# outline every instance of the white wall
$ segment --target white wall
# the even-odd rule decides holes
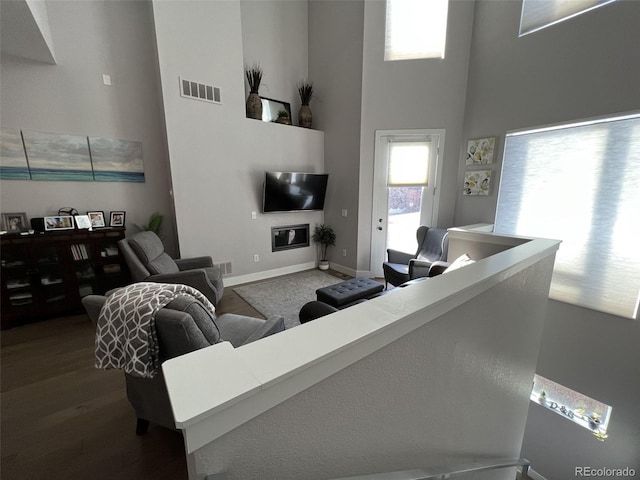
[[[300,103],[297,87],[298,82],[308,77],[308,5],[307,1],[257,0],[241,0],[242,41],[244,64],[250,66],[257,62],[263,69],[263,78],[259,92],[260,96],[291,103],[292,122],[297,126],[297,115]],[[245,81],[245,99],[249,92],[248,83]],[[312,128],[319,129],[315,124]]]
[[[3,127],[57,133],[98,136],[142,142],[146,183],[33,181],[5,180],[0,181],[2,212],[26,212],[28,218],[54,214],[62,207],[74,207],[82,213],[91,210],[104,210],[107,216],[111,210],[125,210],[128,233],[136,231],[134,224],[145,225],[151,212],[158,211],[165,215],[165,242],[169,250],[175,252],[174,227],[167,162],[167,155],[163,127],[150,5],[146,2],[93,1],[89,2],[48,2],[47,7],[50,31],[57,58],[57,65],[48,65],[10,56],[2,56],[0,80],[1,123]],[[102,84],[102,73],[111,75],[113,85],[109,87]]]
[[[445,150],[441,154],[442,181],[437,226],[448,227],[453,226],[455,193],[457,178],[467,82],[467,73],[474,8],[473,1],[462,0],[449,3],[448,27],[445,60],[436,59],[384,62],[385,1],[365,1],[363,78],[360,145],[359,209],[358,224],[358,270],[370,271],[370,258],[372,225],[371,221],[375,131],[382,129],[446,129]]]
[[[627,1],[616,2],[523,38],[517,38],[521,2],[503,1],[477,1],[465,116],[464,139],[492,135],[499,136],[499,151],[494,172],[498,174],[505,133],[509,130],[542,125],[638,109],[640,105],[640,3]],[[531,405],[522,454],[533,462],[533,468],[550,479],[574,478],[574,466],[611,467],[633,466],[640,472],[640,413],[640,372],[640,323],[556,302],[550,301],[537,372],[546,377],[613,406],[609,438],[602,444],[587,431],[536,405]],[[497,188],[490,197],[465,197],[456,193],[455,224],[494,221]],[[462,154],[457,191],[462,187],[463,160]]]
[[[358,185],[360,157],[360,137],[361,119],[364,0],[346,2],[338,1],[314,1],[309,3],[309,78],[313,80],[317,94],[311,105],[314,116],[314,125],[325,133],[325,166],[330,175],[325,208],[325,220],[336,232],[336,246],[329,249],[329,257],[333,267],[352,275],[356,273],[356,256],[358,240]],[[347,216],[342,216],[342,209],[347,210]]]
[[[176,211],[179,240],[182,256],[210,255],[217,261],[232,261],[235,276],[307,264],[317,259],[314,246],[271,253],[271,226],[310,223],[312,227],[323,220],[322,212],[303,213],[261,214],[264,170],[285,170],[319,172],[324,170],[323,132],[245,119],[245,89],[244,62],[253,63],[254,59],[247,59],[243,50],[243,17],[252,19],[248,23],[255,26],[255,15],[250,15],[253,6],[266,16],[266,12],[281,12],[282,4],[278,2],[207,2],[191,3],[158,1],[153,4]],[[304,8],[294,16],[306,26],[292,30],[272,31],[270,25],[256,25],[261,30],[246,35],[248,56],[262,56],[263,50],[257,44],[266,32],[281,41],[299,45],[298,56],[307,59],[306,17]],[[178,89],[178,76],[213,84],[221,88],[222,106],[181,98]],[[284,57],[278,57],[274,51],[266,48],[264,55],[267,60],[257,59],[266,73],[284,71]],[[251,212],[258,212],[256,221],[251,219]],[[254,254],[259,255],[260,263],[254,263]],[[275,79],[269,90],[276,91]]]
[[[598,468],[633,468],[640,476],[640,348],[640,321],[626,319],[550,300],[536,373],[613,407],[607,433],[610,437],[604,442],[598,442],[591,432],[532,402],[530,407],[521,455],[530,460],[535,470],[550,480],[574,478],[574,467],[579,466]]]

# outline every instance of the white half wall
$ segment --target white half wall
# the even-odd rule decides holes
[[[480,260],[474,264],[382,296],[238,348],[225,342],[166,361],[163,370],[177,427],[184,431],[190,480],[201,480],[214,473],[227,480],[269,479],[288,480],[320,480],[355,475],[442,465],[472,457],[519,457],[541,336],[554,257],[558,241],[534,240]],[[491,235],[477,234],[484,242],[491,243]],[[202,364],[217,365],[218,369],[201,369]]]

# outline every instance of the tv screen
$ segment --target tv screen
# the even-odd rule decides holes
[[[328,174],[301,173],[295,172],[265,172],[265,176],[263,200],[263,213],[274,212],[305,211],[320,210],[324,208],[325,197],[328,178]]]

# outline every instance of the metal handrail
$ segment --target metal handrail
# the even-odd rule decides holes
[[[505,458],[493,459],[494,458],[449,466],[436,467],[424,469],[399,471],[338,478],[333,480],[443,480],[468,473],[512,467],[522,467],[522,473],[526,475],[529,471],[530,463],[527,459],[519,458]]]
[[[394,472],[380,473],[357,476],[337,478],[333,480],[443,480],[468,473],[497,469],[513,467],[522,467],[521,471],[525,476],[528,472],[530,467],[530,463],[527,459],[519,458],[493,458],[484,460],[450,466],[435,467],[426,469],[398,471]],[[225,480],[226,474],[213,474],[205,476],[205,480]]]

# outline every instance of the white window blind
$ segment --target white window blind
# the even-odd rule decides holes
[[[431,142],[420,142],[413,141],[409,142],[389,142],[389,159],[388,186],[427,186],[431,145]]]
[[[387,0],[386,9],[385,61],[431,58],[445,58],[445,53],[448,9],[448,0]]]
[[[528,34],[563,21],[604,5],[611,3],[616,0],[523,0],[522,7],[520,29],[520,36]]]
[[[516,133],[507,133],[495,225],[496,233],[552,238],[562,240],[556,259],[550,294],[550,298],[629,318],[637,318],[640,289],[640,113],[632,115]]]

